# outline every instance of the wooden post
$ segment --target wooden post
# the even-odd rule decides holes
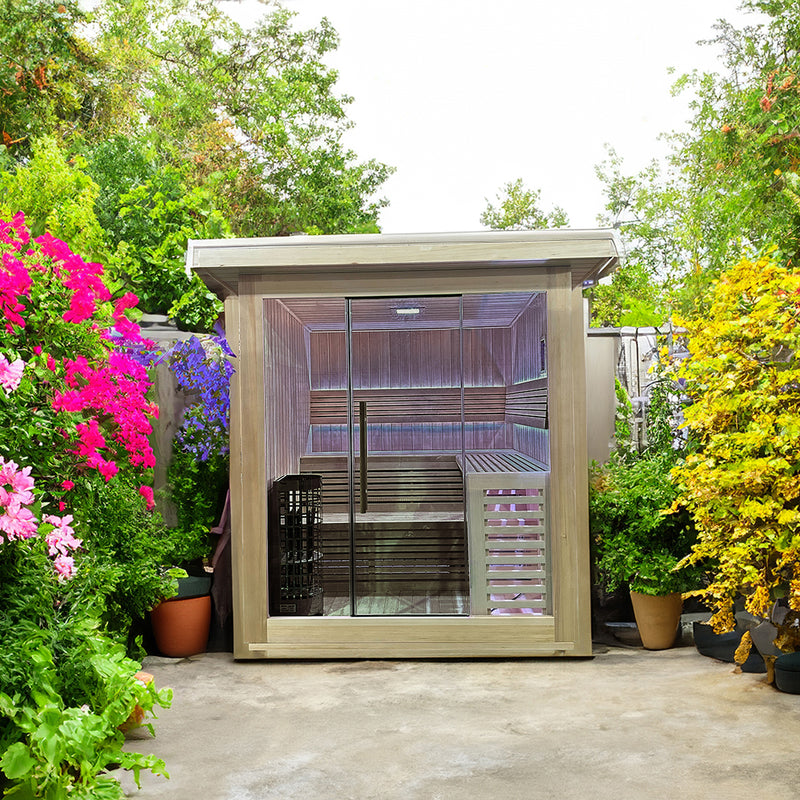
[[[231,388],[231,514],[234,616],[234,657],[250,658],[249,643],[253,641],[265,641],[268,612],[267,551],[266,433],[264,423],[264,351],[262,301],[253,291],[247,278],[239,283],[239,296],[226,299],[226,322],[229,343],[236,356],[236,369]]]

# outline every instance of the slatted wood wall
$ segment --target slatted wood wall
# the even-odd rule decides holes
[[[310,380],[307,347],[308,334],[301,323],[277,300],[265,299],[264,307],[266,427],[267,431],[266,443],[267,453],[266,464],[268,489],[274,479],[283,475],[299,472],[300,458],[307,450],[310,421]]]
[[[546,296],[543,292],[533,298],[528,306],[514,323],[514,334],[512,340],[513,352],[512,356],[513,362],[509,384],[517,384],[541,378],[546,374],[546,353],[543,359],[540,344],[547,336]]]
[[[353,365],[354,401],[367,400],[369,417],[368,447],[372,452],[449,451],[460,449],[459,366],[461,362],[458,329],[440,330],[353,331]],[[465,447],[469,450],[514,449],[544,463],[549,462],[547,405],[546,350],[541,344],[546,335],[546,295],[537,294],[512,327],[464,328]],[[343,330],[311,332],[309,343],[311,422],[310,451],[316,453],[347,452],[346,399],[346,335]]]

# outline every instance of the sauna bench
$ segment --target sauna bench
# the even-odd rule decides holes
[[[509,450],[501,451],[475,451],[467,452],[465,456],[457,455],[456,460],[462,472],[468,475],[472,473],[515,473],[538,472],[546,471],[546,467],[533,459],[516,451]]]

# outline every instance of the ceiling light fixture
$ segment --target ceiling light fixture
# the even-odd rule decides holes
[[[396,314],[401,315],[417,315],[421,313],[421,308],[417,307],[403,307],[401,308],[395,308],[394,310]]]

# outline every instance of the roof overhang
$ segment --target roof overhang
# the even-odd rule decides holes
[[[292,274],[316,274],[331,270],[341,273],[401,271],[405,273],[432,268],[470,270],[517,269],[528,272],[569,270],[573,288],[594,283],[614,270],[621,257],[622,247],[616,231],[609,229],[574,230],[560,229],[529,231],[489,231],[469,233],[390,234],[299,236],[241,239],[189,240],[186,267],[188,272],[195,271],[211,290],[223,296],[238,294],[239,280],[244,276],[265,277]]]

